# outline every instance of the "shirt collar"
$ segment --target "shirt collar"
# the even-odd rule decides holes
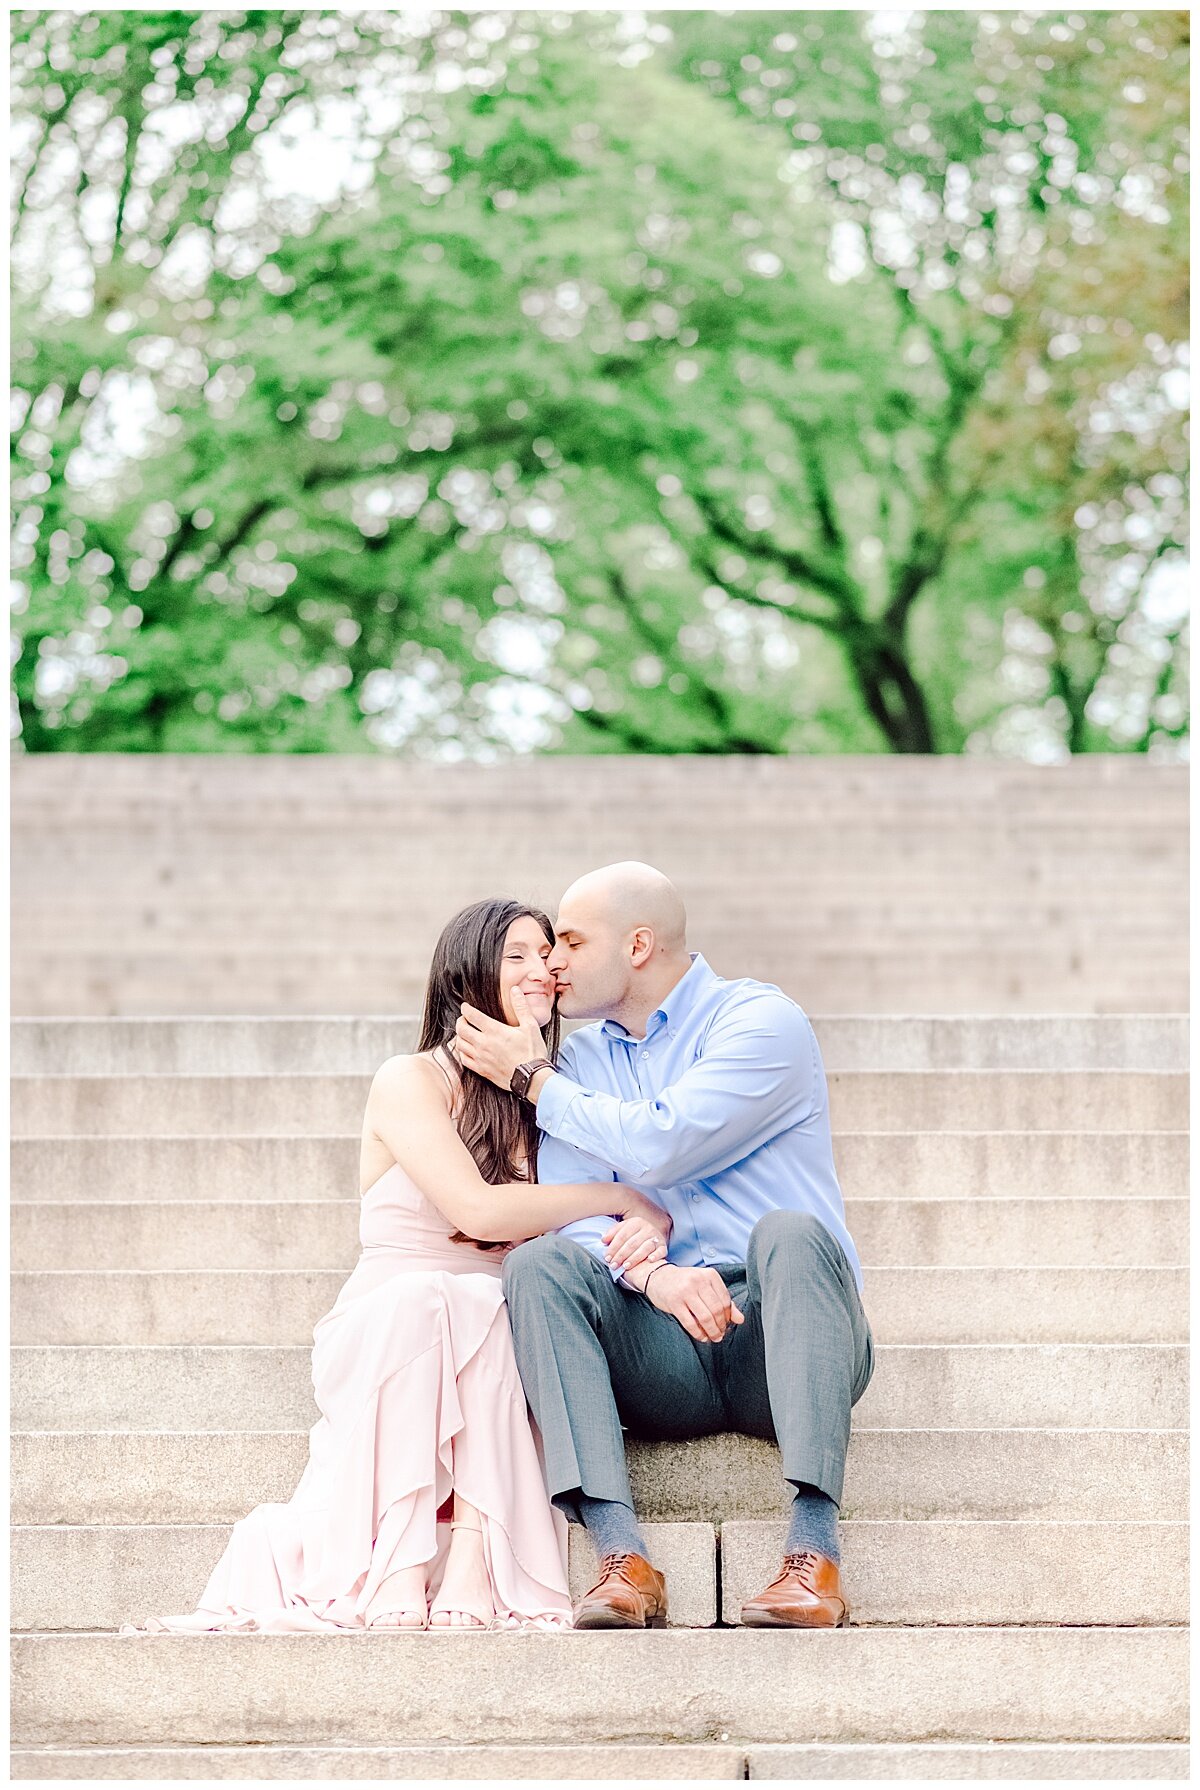
[[[668,1035],[674,1032],[717,980],[716,976],[700,953],[692,951],[690,968],[668,993],[659,1007],[649,1016],[645,1039],[637,1039],[615,1020],[605,1019],[600,1029],[609,1038],[628,1044],[646,1043],[664,1028]]]

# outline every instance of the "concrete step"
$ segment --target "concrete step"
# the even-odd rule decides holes
[[[975,792],[891,791],[876,790],[832,811],[830,787],[796,793],[783,813],[774,790],[730,792],[702,781],[695,793],[713,814],[743,818],[761,852],[778,854],[797,833],[859,852],[876,839],[898,855],[918,853],[940,843],[952,850],[963,840],[1020,840],[1060,854],[1077,846],[1097,851],[1102,833],[1118,843],[1145,838],[1177,850],[1181,830],[1186,843],[1186,802],[1152,797],[1139,807],[1136,791],[1081,793],[1079,798],[989,806],[972,799]],[[503,815],[491,806],[482,786],[462,805],[398,790],[396,803],[408,828],[406,843],[415,859],[436,857],[447,875],[466,860],[473,839],[504,847],[516,864],[561,860],[597,836],[610,846],[634,829],[643,840],[650,831],[673,850],[685,850],[717,867],[724,861],[711,834],[697,835],[693,815],[648,784],[628,796],[659,811],[624,819],[613,812],[621,793],[615,782],[576,802],[559,802],[550,837],[528,793]],[[53,803],[69,848],[117,834],[176,842],[203,835],[217,840],[246,838],[257,850],[276,843],[285,851],[298,851],[312,834],[336,832],[378,861],[386,848],[390,829],[381,823],[379,806],[350,798],[323,798],[319,792],[288,796],[250,789],[192,801],[183,814],[163,799],[141,804],[99,801],[93,809],[59,798]],[[13,822],[32,831],[36,822],[28,804],[16,802]],[[529,832],[520,822],[531,817],[542,824]]]
[[[641,852],[650,835],[715,866],[723,862],[712,838],[687,824],[698,803],[727,822],[740,814],[757,829],[759,849],[776,852],[790,831],[857,848],[874,833],[896,849],[918,849],[930,838],[952,841],[959,835],[1019,839],[1061,852],[1106,830],[1121,845],[1131,838],[1161,838],[1173,846],[1187,825],[1187,800],[1176,792],[1090,789],[1012,791],[1008,801],[981,801],[975,789],[946,790],[919,783],[861,790],[843,803],[830,783],[789,791],[785,810],[776,790],[732,789],[702,778],[689,790],[613,780],[587,791],[557,792],[553,836],[546,838],[544,811],[528,791],[515,792],[500,814],[482,784],[463,802],[448,801],[437,792],[398,787],[389,798],[407,825],[406,843],[416,857],[430,857],[441,846],[443,866],[453,867],[474,835],[490,846],[502,843],[517,862],[566,856],[598,837],[609,855],[626,838]],[[169,791],[149,792],[147,799],[98,798],[92,807],[58,793],[45,799],[74,845],[103,833],[172,841],[203,833],[221,839],[244,837],[258,848],[273,842],[294,849],[312,832],[343,830],[350,841],[380,850],[380,795],[350,788],[342,792],[246,787],[196,791],[185,800]],[[22,831],[36,831],[38,809],[14,790],[13,821]]]
[[[229,1539],[231,1525],[180,1526],[157,1524],[144,1526],[14,1527],[10,1533],[11,1627],[23,1631],[115,1630],[124,1622],[143,1622],[148,1616],[192,1611]],[[706,1523],[646,1524],[644,1535],[652,1557],[669,1582],[670,1624],[675,1627],[713,1628],[718,1616],[716,1532]],[[572,1599],[581,1598],[596,1579],[596,1555],[584,1532],[572,1526],[569,1537],[569,1582]]]
[[[1059,1198],[1117,1198],[1145,1191],[1164,1199],[1188,1195],[1189,1139],[1185,1132],[979,1132],[975,1133],[840,1131],[834,1143],[839,1182],[847,1199],[984,1199],[1052,1193]],[[122,1137],[38,1138],[15,1140],[10,1148],[13,1193],[22,1201],[271,1201],[349,1196],[357,1192],[360,1137],[357,1124],[352,1134],[314,1138],[232,1136],[169,1138]]]
[[[315,958],[283,953],[276,969],[267,960],[265,945],[237,958],[214,956],[187,965],[175,953],[104,956],[67,963],[61,951],[37,952],[15,942],[11,1010],[19,1014],[72,1015],[282,1013],[321,1015],[337,1007],[374,1015],[397,1005],[421,1003],[430,949],[424,949],[410,962],[339,961],[335,952]],[[930,1009],[947,1014],[996,1013],[1013,1015],[1047,1009],[1097,1015],[1143,1012],[1184,1013],[1187,1007],[1187,963],[1180,954],[1166,964],[1142,959],[1125,968],[1100,955],[1072,966],[1038,960],[1027,950],[1007,964],[982,963],[975,954],[942,954],[924,961],[884,959],[874,967],[858,955],[843,960],[774,958],[756,948],[709,959],[722,974],[754,976],[776,984],[806,1007],[834,1013],[904,1013]]]
[[[876,1429],[862,1426],[857,1409],[848,1451],[842,1514],[870,1520],[927,1519],[1164,1521],[1180,1518],[1188,1501],[1188,1434],[1183,1429]],[[17,1431],[11,1443],[12,1521],[28,1524],[232,1522],[258,1503],[290,1500],[308,1459],[308,1431]],[[790,1496],[783,1481],[777,1447],[760,1439],[730,1433],[680,1442],[626,1442],[635,1505],[642,1518],[661,1522],[715,1522],[786,1515]]]
[[[1188,1635],[1182,1628],[865,1628],[814,1634],[725,1630],[576,1636],[568,1634],[135,1637],[57,1634],[18,1636],[13,1643],[11,1740],[16,1746],[99,1745],[320,1744],[456,1742],[589,1745],[617,1741],[812,1743],[945,1741],[1164,1742],[1185,1739],[1188,1720]]]
[[[504,762],[443,764],[373,753],[296,755],[166,754],[147,759],[137,755],[93,753],[85,755],[58,754],[14,759],[14,786],[37,792],[96,793],[98,799],[147,790],[200,791],[207,787],[269,786],[283,790],[383,790],[397,784],[434,789],[449,803],[505,788],[540,792],[543,786],[588,787],[645,779],[676,786],[712,773],[738,789],[782,784],[803,787],[824,781],[855,788],[867,782],[902,789],[923,783],[938,788],[1163,788],[1186,791],[1188,766],[1180,763],[1165,764],[1139,755],[1085,754],[1049,766],[1024,760],[979,756],[858,754],[823,757],[710,757],[702,755],[626,756],[521,756]]]
[[[743,897],[743,882],[707,892],[686,878],[694,947],[729,974],[724,960],[769,943],[775,957],[797,956],[785,914],[803,910],[805,949],[813,955],[861,949],[877,955],[885,941],[898,951],[920,951],[942,937],[960,953],[975,939],[1007,955],[1035,939],[1060,950],[1077,943],[1092,953],[1108,941],[1121,962],[1186,950],[1186,862],[1166,877],[1105,889],[1106,902],[1072,901],[1072,881],[1018,879],[990,860],[969,876],[943,864],[927,876],[866,865],[848,868],[818,887],[763,868],[756,871],[770,897]],[[493,879],[446,889],[426,885],[405,896],[405,933],[398,937],[394,923],[394,873],[343,885],[322,874],[319,860],[289,871],[230,863],[218,880],[180,871],[187,894],[180,894],[174,877],[127,873],[122,880],[89,860],[68,873],[93,884],[90,902],[61,896],[63,867],[55,864],[35,875],[28,864],[14,883],[16,932],[23,947],[48,952],[65,940],[73,954],[136,950],[139,939],[187,958],[197,952],[234,952],[248,939],[309,954],[354,936],[359,954],[370,947],[419,967],[449,916],[468,903],[495,892]],[[566,878],[560,885],[520,885],[523,896],[553,914]],[[1099,868],[1072,866],[1073,877],[1100,877]],[[309,891],[306,907],[296,903],[299,885]]]
[[[462,861],[472,841],[503,849],[516,864],[562,861],[597,839],[607,854],[591,862],[611,861],[614,847],[646,855],[646,844],[657,839],[716,870],[729,867],[720,843],[740,816],[755,828],[746,838],[756,851],[775,855],[795,836],[857,845],[874,835],[901,849],[968,835],[1029,841],[1058,854],[1107,831],[1116,845],[1145,836],[1176,845],[1188,826],[1187,787],[1038,784],[986,790],[967,780],[956,789],[922,780],[918,771],[903,780],[852,789],[827,779],[805,785],[744,787],[702,772],[670,784],[603,773],[589,785],[536,792],[533,784],[501,792],[480,781],[460,799],[442,783],[421,788],[399,778],[389,791],[272,785],[269,778],[179,792],[164,784],[129,795],[119,790],[75,795],[56,790],[28,797],[13,783],[13,826],[37,837],[39,816],[52,808],[69,843],[118,834],[184,844],[199,834],[295,848],[314,832],[338,832],[378,851],[394,825],[403,827],[407,854],[441,863],[446,874]],[[699,811],[724,823],[720,832],[690,825]],[[546,803],[555,815],[554,829],[545,827]],[[1120,852],[1113,859],[1119,871],[1129,863]]]
[[[1187,1350],[1178,1344],[999,1344],[879,1345],[873,1379],[855,1409],[858,1422],[877,1428],[1179,1428],[1187,1426]],[[311,1384],[311,1347],[194,1346],[131,1347],[17,1347],[11,1352],[11,1424],[16,1429],[94,1430],[98,1428],[288,1430],[310,1427],[317,1419]]]
[[[841,1524],[843,1579],[855,1623],[897,1620],[890,1612],[902,1608],[905,1623],[965,1625],[981,1621],[1026,1626],[1043,1623],[1152,1624],[1188,1621],[1188,1524],[1184,1521],[1157,1523],[1058,1523],[1002,1522]],[[721,1525],[720,1616],[725,1626],[741,1623],[741,1606],[777,1575],[787,1535],[785,1522],[735,1521]]]
[[[701,774],[690,779],[694,791],[715,806],[736,804],[760,822],[776,822],[765,843],[778,838],[781,823],[858,833],[874,825],[904,838],[918,819],[950,829],[959,819],[969,829],[1026,834],[1044,831],[1053,841],[1057,822],[1068,839],[1090,824],[1148,830],[1186,815],[1186,796],[1179,791],[1093,786],[1066,792],[1062,786],[1027,784],[1010,803],[983,803],[973,780],[955,789],[923,780],[918,772],[899,784],[861,784],[840,813],[830,813],[830,799],[846,780],[814,777],[791,788],[786,812],[780,813],[777,789],[730,786],[728,779]],[[336,827],[342,821],[349,833],[379,840],[379,790],[345,785],[336,790],[314,786],[270,787],[268,780],[253,779],[238,786],[201,786],[190,791],[182,824],[230,833],[255,823],[267,835],[291,836],[306,825]],[[422,788],[398,779],[394,794],[408,815],[428,823],[416,840],[417,850],[439,831],[451,845],[462,842],[454,824],[472,820],[490,835],[538,807],[531,789],[513,786],[513,813],[499,817],[486,783],[478,783],[458,802],[434,785]],[[551,842],[518,835],[525,849],[544,843],[547,848],[584,837],[589,826],[615,833],[614,802],[619,795],[650,803],[681,793],[679,778],[668,780],[608,773],[589,788],[558,790],[562,827]],[[94,806],[67,792],[54,793],[55,808],[76,833],[106,827],[181,829],[178,792],[146,786],[143,792],[97,792]],[[630,821],[642,831],[652,819],[669,838],[684,830],[677,804],[665,803],[661,816],[632,815]],[[22,826],[34,826],[38,809],[14,787],[13,815]]]
[[[846,1522],[840,1528],[843,1578],[855,1624],[953,1625],[1034,1624],[1160,1625],[1187,1622],[1187,1523]],[[191,1611],[229,1539],[229,1526],[157,1527],[14,1527],[11,1536],[11,1624],[18,1630],[111,1630],[149,1615]],[[645,1537],[651,1557],[667,1577],[672,1624],[691,1628],[713,1627],[717,1621],[715,1535],[707,1525],[648,1526]],[[740,1604],[775,1578],[782,1556],[787,1524],[729,1521],[722,1526],[719,1610],[726,1625],[740,1621]],[[571,1530],[571,1596],[580,1598],[595,1578],[595,1554],[585,1534]]]
[[[1188,1275],[1185,1267],[1037,1268],[869,1267],[864,1268],[864,1299],[876,1341],[901,1343],[974,1341],[1071,1342],[1183,1342],[1188,1337]],[[16,1271],[11,1277],[10,1326],[12,1341],[23,1344],[296,1344],[310,1340],[315,1322],[332,1307],[346,1276],[339,1270],[258,1269],[89,1270]]]
[[[830,1118],[835,1133],[869,1127],[876,1131],[959,1130],[1057,1131],[1066,1113],[1077,1128],[1094,1131],[1184,1130],[1188,1117],[1188,1075],[1122,1070],[1036,1070],[832,1071],[828,1076]],[[360,1126],[370,1085],[365,1075],[187,1075],[165,1074],[14,1076],[11,1087],[11,1124],[13,1136],[144,1135],[324,1135]]]
[[[278,1201],[17,1202],[11,1208],[12,1267],[23,1272],[86,1269],[190,1269],[203,1262],[214,1268],[339,1269],[348,1274],[359,1255],[360,1200]],[[875,1267],[913,1266],[998,1267],[1018,1261],[1045,1267],[1174,1267],[1188,1261],[1188,1202],[1181,1198],[1107,1199],[853,1199],[846,1201],[846,1220],[862,1261]]]
[[[893,813],[877,801],[866,805],[854,821],[804,805],[783,817],[768,804],[711,802],[704,809],[708,827],[661,813],[652,824],[613,819],[614,792],[605,812],[563,816],[548,836],[543,812],[522,828],[516,812],[498,819],[477,809],[457,816],[399,799],[387,826],[323,806],[297,803],[283,824],[259,800],[230,801],[223,816],[198,810],[182,821],[161,811],[138,816],[113,811],[72,819],[56,802],[36,824],[12,818],[23,880],[44,879],[66,896],[75,893],[68,879],[53,885],[54,840],[66,870],[91,857],[108,883],[131,887],[149,871],[190,891],[193,874],[209,883],[221,862],[242,876],[256,865],[282,878],[300,866],[319,866],[319,881],[347,889],[357,871],[372,894],[382,894],[390,842],[404,832],[406,866],[420,873],[420,886],[449,891],[506,888],[555,901],[581,868],[611,862],[624,850],[656,864],[703,900],[710,891],[728,891],[736,878],[727,840],[738,838],[737,867],[754,870],[746,885],[751,900],[762,900],[762,876],[777,873],[797,884],[801,862],[811,866],[813,888],[818,894],[876,855],[881,867],[922,874],[935,862],[976,883],[982,862],[995,862],[1007,885],[1052,878],[1064,883],[1070,865],[1094,865],[1106,850],[1116,893],[1133,891],[1143,868],[1143,891],[1168,868],[1185,869],[1189,839],[1186,804],[1156,804],[1144,816],[1092,799],[1070,820],[1061,801],[1014,823],[979,819],[962,803],[917,802]],[[869,898],[893,899],[894,888],[865,886]],[[334,839],[341,849],[321,861],[321,847]],[[311,899],[312,885],[302,884],[296,893]],[[43,823],[53,813],[53,832]]]
[[[691,818],[635,828],[583,814],[547,838],[544,812],[529,822],[540,840],[521,842],[517,815],[506,815],[503,826],[475,811],[455,822],[444,815],[400,804],[386,827],[308,809],[283,826],[273,825],[256,802],[229,808],[226,821],[198,816],[181,825],[160,813],[137,820],[115,814],[77,822],[55,811],[54,834],[14,822],[14,838],[21,843],[22,880],[52,879],[54,854],[49,838],[59,840],[61,868],[70,874],[90,859],[109,885],[129,887],[148,869],[191,887],[194,874],[211,882],[214,867],[227,862],[240,877],[259,865],[280,877],[319,865],[321,878],[345,886],[358,869],[374,894],[382,893],[390,841],[404,831],[406,864],[430,887],[470,898],[482,887],[515,889],[553,903],[583,867],[614,861],[624,849],[656,864],[687,890],[730,889],[734,873],[725,841],[738,837],[738,867],[752,869],[751,890],[776,871],[796,879],[798,844],[811,865],[817,893],[864,869],[874,855],[881,870],[923,875],[936,866],[988,893],[979,873],[985,863],[995,863],[1009,887],[1024,880],[1066,883],[1068,867],[1095,869],[1107,861],[1118,894],[1134,889],[1140,865],[1146,892],[1165,872],[1186,873],[1188,834],[1184,813],[1163,808],[1144,818],[1109,816],[1095,804],[1073,824],[1052,811],[1018,825],[979,823],[957,805],[940,814],[933,803],[894,817],[873,806],[851,830],[838,816],[797,814],[784,820],[758,803],[735,809],[717,802],[704,809],[711,826],[699,831]],[[336,839],[337,861],[321,860],[321,848]]]
[[[977,1523],[851,1523],[842,1524],[842,1573],[854,1623],[902,1621],[912,1625],[1032,1624],[1156,1624],[1187,1621],[1187,1522],[1171,1523]],[[723,1524],[720,1545],[720,1620],[727,1626],[741,1623],[741,1605],[776,1577],[789,1529],[785,1522],[735,1521]]]
[[[590,1747],[546,1746],[314,1747],[301,1746],[121,1748],[19,1748],[12,1751],[12,1777],[25,1780],[52,1778],[263,1779],[484,1780],[742,1780],[747,1774],[747,1749],[723,1746],[653,1744],[644,1745],[600,1744]],[[1184,1748],[1107,1748],[1133,1761]],[[1087,1748],[1069,1749],[1086,1762]]]
[[[990,1741],[972,1746],[941,1742],[906,1747],[848,1743],[834,1746],[750,1745],[747,1749],[747,1777],[754,1779],[888,1779],[921,1777],[927,1779],[1013,1779],[1052,1780],[1082,1778],[1098,1781],[1123,1777],[1131,1779],[1187,1777],[1191,1765],[1187,1745],[1166,1743],[1126,1746],[1105,1743],[1047,1744]]]
[[[1054,861],[1076,854],[1094,858],[1109,842],[1119,874],[1137,850],[1165,856],[1187,851],[1186,819],[1177,804],[1158,803],[1142,814],[1132,802],[1085,801],[1079,813],[1065,814],[1063,803],[1045,805],[1036,813],[1003,816],[983,812],[969,801],[912,800],[895,812],[877,798],[842,813],[831,813],[827,802],[800,802],[783,817],[769,798],[727,805],[718,794],[706,811],[728,824],[737,818],[756,857],[780,859],[798,835],[815,846],[823,863],[867,854],[875,844],[894,862],[920,859],[939,852],[966,864],[970,845],[995,850],[1006,843]],[[223,809],[200,803],[183,820],[160,806],[139,812],[111,807],[87,812],[54,806],[66,863],[93,844],[111,847],[115,839],[196,853],[196,839],[204,837],[220,848],[245,846],[253,856],[276,852],[286,861],[300,856],[315,838],[335,835],[345,843],[344,858],[377,867],[385,858],[390,829],[380,824],[379,812],[315,801],[281,804],[253,797],[227,801]],[[490,862],[501,852],[512,869],[564,868],[592,843],[602,847],[594,862],[609,861],[629,832],[613,818],[614,791],[605,802],[571,811],[547,840],[544,813],[534,818],[534,839],[521,839],[519,811],[499,818],[478,802],[457,815],[438,804],[404,801],[401,809],[413,860],[430,864],[445,879],[472,866],[471,846],[489,848]],[[691,816],[668,811],[666,802],[649,792],[641,799],[663,808],[652,829],[661,852],[686,856],[716,874],[730,870],[711,834],[699,839]],[[21,830],[33,830],[26,812],[13,818]],[[648,834],[643,820],[638,829],[643,846]]]
[[[899,960],[925,950],[931,937],[959,955],[973,948],[982,959],[1019,960],[1032,937],[1093,959],[1107,949],[1115,964],[1186,958],[1187,907],[1182,895],[1173,902],[1160,901],[1149,915],[1144,890],[1121,906],[1096,912],[1059,913],[1032,902],[1008,903],[1003,914],[989,919],[978,900],[951,896],[943,908],[924,902],[908,916],[887,915],[870,906],[849,913],[795,897],[804,910],[806,950],[813,956],[853,951],[873,956],[883,938]],[[236,955],[253,942],[308,954],[317,946],[332,948],[338,938],[354,937],[359,950],[396,951],[395,906],[332,900],[301,910],[289,904],[286,919],[271,925],[269,896],[247,890],[242,901],[228,885],[225,892],[183,905],[169,896],[151,904],[130,891],[84,910],[29,890],[30,916],[21,922],[21,948],[52,951],[58,939],[71,938],[73,950],[99,954],[115,947],[127,949],[140,935],[185,954]],[[720,949],[724,963],[733,961],[735,926],[761,950],[768,947],[777,961],[788,961],[777,894],[769,909],[745,905],[735,915],[705,911],[702,923],[706,949]],[[447,916],[464,903],[427,896],[421,905],[406,903],[406,920],[431,945]],[[414,949],[405,960],[422,967]]]
[[[275,1779],[594,1780],[869,1779],[1175,1779],[1189,1776],[1189,1749],[1182,1743],[1121,1744],[1108,1743],[870,1744],[727,1746],[601,1743],[591,1747],[452,1745],[400,1747],[336,1746],[14,1748],[11,1755],[13,1779]]]
[[[175,1074],[282,1074],[371,1075],[387,1057],[415,1049],[419,1020],[401,1015],[383,1018],[322,1018],[16,1019],[11,1024],[11,1072],[18,1075]],[[1142,1014],[1096,1018],[1078,1015],[933,1017],[810,1016],[828,1073],[853,1070],[1120,1069],[1182,1073],[1188,1069],[1188,1022],[1180,1015]]]
[[[315,979],[308,971],[250,988],[246,980],[253,966],[245,965],[214,980],[214,973],[164,981],[150,977],[136,980],[102,969],[95,975],[54,980],[55,969],[48,959],[41,975],[26,953],[20,956],[21,974],[12,978],[11,1011],[19,1014],[70,1017],[86,1012],[102,1016],[168,1016],[182,1010],[214,1016],[240,1010],[250,1013],[317,1015],[335,1006],[351,1006],[368,1015],[381,1010],[380,978],[352,983],[322,969]],[[949,1015],[988,1011],[1014,1016],[1047,1005],[1089,1016],[1121,1015],[1155,1007],[1166,1015],[1186,1013],[1187,969],[1174,966],[1169,974],[1141,970],[1135,988],[1130,979],[1117,982],[1097,976],[1089,984],[1017,975],[1002,988],[993,980],[986,986],[950,980],[935,988],[915,974],[904,984],[851,986],[832,975],[787,977],[770,964],[742,962],[738,970],[775,982],[806,1005],[891,1015],[931,1006]],[[421,1001],[424,973],[389,981],[391,1004]]]
[[[712,876],[693,867],[687,878],[689,903],[705,926],[726,929],[739,913],[777,933],[783,928],[778,895],[804,897],[805,934],[820,937],[845,931],[864,935],[872,922],[897,939],[972,933],[1011,941],[1023,922],[1036,917],[1048,931],[1095,940],[1107,925],[1111,937],[1124,938],[1124,925],[1140,917],[1160,944],[1168,942],[1186,916],[1187,894],[1182,873],[1173,888],[1157,889],[1151,904],[1145,882],[1129,882],[1100,898],[1098,891],[1070,900],[1030,885],[1025,892],[947,879],[938,895],[922,890],[923,899],[902,887],[869,885],[856,891],[831,882],[814,892],[807,876],[783,869],[764,886],[748,888],[742,875]],[[27,865],[18,878],[25,924],[43,934],[51,924],[79,926],[99,943],[111,942],[114,926],[137,923],[176,939],[197,928],[210,939],[230,930],[236,919],[236,894],[242,885],[232,867],[223,889],[214,882],[206,889],[147,880],[142,870],[130,865],[123,881],[109,880],[104,887],[114,905],[100,911],[94,892],[56,883],[49,863],[35,871]],[[294,934],[320,936],[333,924],[364,924],[373,931],[394,923],[394,898],[389,902],[385,877],[376,873],[364,883],[323,878],[319,886],[293,892],[285,917]],[[457,895],[458,888],[440,889],[423,882],[406,894],[406,914],[436,923],[445,918],[444,901]],[[268,863],[263,868],[268,893],[282,895],[283,879]]]

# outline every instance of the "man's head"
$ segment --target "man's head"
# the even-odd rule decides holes
[[[588,873],[570,886],[560,901],[556,925],[556,943],[547,964],[558,976],[560,1015],[572,1018],[615,1018],[640,1036],[646,1019],[690,966],[686,937],[686,913],[677,889],[662,873],[638,861],[625,861]]]

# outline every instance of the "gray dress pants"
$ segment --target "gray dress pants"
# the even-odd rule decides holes
[[[682,1439],[731,1430],[778,1441],[786,1480],[815,1486],[840,1505],[852,1407],[867,1387],[875,1364],[872,1335],[846,1254],[831,1233],[810,1214],[777,1210],[764,1216],[751,1231],[746,1262],[716,1268],[746,1319],[717,1343],[696,1343],[675,1319],[613,1281],[607,1267],[579,1244],[552,1232],[519,1245],[505,1260],[503,1275],[519,1372],[543,1441],[549,1491],[558,1508],[577,1521],[576,1494],[633,1504],[621,1430],[644,1439]]]

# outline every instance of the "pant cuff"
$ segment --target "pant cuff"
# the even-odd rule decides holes
[[[844,1461],[829,1455],[823,1455],[786,1461],[783,1467],[784,1478],[794,1486],[805,1484],[814,1486],[832,1500],[840,1509],[844,1484]]]

